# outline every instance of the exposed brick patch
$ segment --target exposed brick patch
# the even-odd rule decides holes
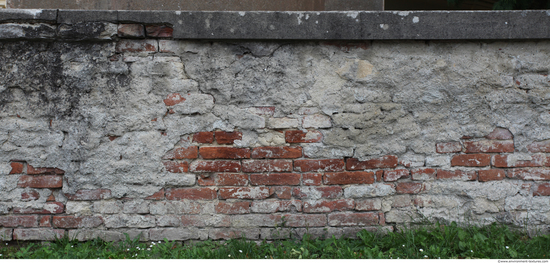
[[[219,195],[221,199],[263,199],[267,198],[271,195],[269,187],[233,187],[229,188],[219,188]]]
[[[471,171],[453,170],[455,171],[448,170],[444,170],[438,169],[437,172],[437,179],[443,179],[462,180],[467,181],[476,180],[477,176],[477,175],[476,171]]]
[[[487,139],[494,140],[512,140],[513,138],[513,136],[509,130],[504,128],[500,128],[496,127],[491,133],[486,136]]]
[[[63,184],[63,176],[57,175],[51,175],[31,176],[24,175],[20,177],[19,176],[18,187],[19,187],[25,188],[23,187],[38,188],[62,188]]]
[[[272,173],[268,174],[250,174],[250,184],[253,185],[299,185],[300,183],[301,174],[295,173]]]
[[[514,141],[497,141],[485,140],[481,141],[465,142],[464,144],[466,149],[465,153],[501,153],[514,152]]]
[[[207,144],[213,143],[214,139],[214,133],[212,132],[198,132],[193,135],[193,142],[202,143],[209,143]]]
[[[74,216],[54,216],[52,221],[53,225],[59,228],[94,228],[99,226],[103,224],[103,220],[101,217],[93,216],[78,217]]]
[[[163,157],[162,159],[193,159],[198,158],[199,151],[197,146],[191,146],[187,147],[182,147],[176,148],[167,152]]]
[[[375,174],[376,176],[376,180],[377,182],[381,182],[383,180],[384,170],[378,170],[378,172],[377,170]]]
[[[234,229],[221,228],[217,229],[210,229],[208,233],[208,238],[214,240],[218,240],[222,239],[226,240],[231,239],[238,239],[244,236],[246,237],[246,235],[250,231],[246,229]]]
[[[397,183],[396,188],[397,193],[400,194],[416,194],[420,193],[423,189],[423,185],[422,183],[410,182],[399,182],[401,183]]]
[[[48,202],[44,204],[42,209],[38,209],[23,207],[25,208],[18,207],[13,208],[13,213],[18,214],[59,214],[64,212],[64,207],[63,203],[57,202]]]
[[[233,144],[235,140],[241,140],[242,138],[242,133],[240,132],[230,132],[220,131],[216,131],[215,134],[215,138],[218,144]]]
[[[298,146],[291,146],[293,147],[286,146],[276,147],[268,146],[266,147],[257,147],[253,149],[251,154],[251,158],[260,158],[277,159],[284,158],[289,159],[298,158],[302,157],[302,147]]]
[[[286,222],[285,226],[292,227],[319,227],[326,226],[327,219],[326,215],[320,214],[285,214],[283,218],[287,221]]]
[[[140,24],[119,24],[118,27],[118,33],[117,33],[119,37],[130,37],[141,38],[145,37],[144,28],[144,26]]]
[[[321,171],[332,172],[336,172],[343,171],[345,165],[344,160],[340,159],[323,159],[319,160],[294,160],[294,170],[300,172]]]
[[[163,101],[166,106],[173,106],[183,102],[186,100],[181,94],[177,93],[173,93],[168,95],[167,96]]]
[[[200,155],[205,159],[237,159],[250,158],[250,149],[246,148],[221,147],[201,147],[199,151]]]
[[[409,170],[405,169],[396,169],[398,170],[394,170],[384,171],[384,181],[389,182],[397,181],[398,180],[404,178],[408,178],[409,176]]]
[[[54,193],[50,194],[51,195],[47,198],[46,202],[55,202],[56,200],[54,195],[52,194]]]
[[[355,201],[356,207],[355,205],[355,210],[362,211],[376,211],[381,209],[381,200],[377,199],[367,199],[365,200],[357,200]]]
[[[364,161],[360,161],[355,158],[351,158],[347,159],[346,166],[347,170],[363,170],[368,169],[391,168],[395,168],[398,164],[398,160],[397,156],[390,155],[377,158]]]
[[[216,190],[209,188],[174,188],[166,190],[166,200],[182,200],[186,199],[191,200],[212,200],[216,198],[217,194]]]
[[[24,167],[24,163],[16,162],[10,162],[11,170],[9,174],[22,174],[23,172]]]
[[[150,52],[157,52],[157,40],[134,40],[122,39],[117,42],[115,49],[116,52]]]
[[[160,190],[152,195],[145,198],[147,200],[163,200],[165,196],[165,193],[164,188]]]
[[[321,185],[323,177],[323,174],[319,173],[303,173],[302,176],[302,185],[307,186],[316,186]]]
[[[146,27],[146,35],[149,37],[170,38],[173,34],[173,28],[165,25],[149,25],[147,26]]]
[[[241,165],[240,161],[236,161],[220,160],[208,161],[200,160],[192,163],[191,166],[191,171],[196,172],[239,172],[241,169]]]
[[[294,208],[298,212],[302,212],[302,201],[298,200],[285,201],[273,200],[267,200],[263,201],[253,201],[249,210],[254,213],[274,213],[279,212],[290,211]]]
[[[40,198],[40,194],[36,191],[31,189],[32,190],[28,190],[21,193],[21,200],[24,201],[31,201],[36,200]]]
[[[373,172],[354,171],[352,172],[329,172],[325,173],[324,183],[328,185],[341,184],[373,184],[375,180]]]
[[[499,169],[490,169],[488,170],[479,170],[478,172],[479,176],[478,180],[481,182],[498,180],[502,180],[506,177],[505,170]]]
[[[354,200],[352,199],[340,199],[342,200],[325,201],[327,200],[319,201],[304,201],[303,206],[303,211],[306,213],[326,213],[336,211],[340,211],[353,210],[355,205]]]
[[[42,227],[52,227],[51,216],[47,215],[48,216],[40,216],[39,219],[39,226]]]
[[[245,172],[292,172],[292,160],[242,160],[242,171]]]
[[[452,153],[461,152],[462,150],[462,144],[461,146],[460,142],[446,142],[444,143],[437,143],[436,146],[436,152],[439,153]]]
[[[321,187],[295,187],[293,190],[293,197],[301,199],[318,199],[322,198],[333,199],[342,197],[343,193],[342,187],[338,186],[325,186]]]
[[[62,170],[57,168],[47,167],[41,167],[35,168],[32,166],[28,164],[27,165],[27,174],[30,175],[42,175],[46,174],[51,175],[62,175],[66,172]]]
[[[38,216],[34,215],[31,215],[27,216],[0,216],[0,226],[5,227],[34,227],[38,226]]]
[[[490,163],[491,155],[487,154],[458,154],[460,155],[455,155],[451,160],[451,166],[459,166],[478,167],[482,167],[490,165]]]
[[[54,229],[34,228],[28,229],[13,229],[13,240],[23,240],[32,241],[30,240],[42,241],[47,240],[52,241],[56,238],[61,239],[65,234],[65,230],[61,229]]]
[[[216,213],[221,214],[246,214],[250,212],[250,202],[232,202],[234,203],[226,202],[220,202],[215,206]]]
[[[323,137],[322,133],[320,131],[312,130],[305,131],[299,130],[293,130],[289,131],[285,131],[285,141],[288,143],[313,143],[322,141]]]
[[[291,199],[292,195],[291,190],[292,192],[292,188],[287,186],[275,186],[270,188],[270,195],[273,196],[273,195],[278,198],[281,199]]]
[[[81,189],[83,190],[79,190],[74,194],[65,194],[65,196],[68,200],[75,201],[83,201],[96,200],[107,199],[111,197],[111,191],[107,189],[95,189],[91,190]]]
[[[518,178],[524,180],[531,180],[535,181],[544,180],[550,180],[550,170],[548,169],[511,169],[513,170],[508,170],[508,176],[512,178]]]
[[[411,173],[413,181],[414,180],[432,180],[436,179],[436,170],[432,168],[417,168],[415,169],[411,169]]]
[[[167,171],[171,173],[181,173],[188,172],[189,170],[189,166],[187,162],[185,161],[163,161],[163,163]]]
[[[533,194],[535,196],[550,196],[550,183],[542,183],[536,187],[536,189]]]
[[[244,174],[220,173],[222,174],[216,174],[214,177],[214,185],[223,186],[246,186],[248,183],[248,175]],[[200,181],[202,178],[198,180]]]
[[[393,198],[392,207],[394,208],[398,208],[409,207],[412,205],[413,201],[410,196],[411,195],[406,194],[404,195],[397,195]]]
[[[187,227],[227,227],[231,226],[231,217],[227,215],[182,215],[181,218],[182,226]]]
[[[379,221],[379,217],[378,213],[372,213],[366,212],[368,213],[336,213],[328,215],[328,224],[331,226],[363,226],[378,225]]]
[[[550,151],[550,140],[545,141],[535,142],[527,146],[527,148],[530,152],[537,153],[549,153]]]
[[[496,167],[508,168],[519,167],[539,167],[546,166],[550,163],[547,156],[541,154],[531,155],[531,160],[516,160],[514,155],[496,155],[492,157],[492,165]]]

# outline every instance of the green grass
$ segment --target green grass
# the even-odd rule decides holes
[[[105,242],[98,239],[86,242],[80,242],[66,238],[51,242],[48,247],[38,243],[12,244],[0,247],[0,258],[39,259],[55,259],[59,258],[82,259],[110,258],[114,259],[131,258],[147,259],[151,258],[220,259],[247,259],[294,259],[341,258],[345,259],[372,258],[384,259],[393,258],[409,259],[438,258],[444,259],[455,258],[542,259],[550,257],[550,235],[542,235],[530,239],[525,233],[510,230],[507,226],[495,224],[482,227],[473,226],[462,228],[453,223],[449,225],[436,225],[428,228],[408,229],[403,231],[384,234],[361,231],[355,239],[340,238],[314,239],[306,235],[301,240],[291,239],[257,243],[243,239],[236,239],[223,242],[207,241],[184,245],[174,242],[141,242],[127,238],[121,242]]]

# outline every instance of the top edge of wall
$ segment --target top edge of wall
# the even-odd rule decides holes
[[[87,22],[97,22],[147,24],[164,24],[173,26],[173,39],[284,40],[499,40],[550,39],[550,10],[492,11],[166,11],[96,10],[28,9],[0,9],[0,23],[21,22],[40,22],[52,24],[73,24]]]

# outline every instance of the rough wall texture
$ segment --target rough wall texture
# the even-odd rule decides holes
[[[127,233],[148,240],[224,239],[243,235],[251,239],[271,239],[308,232],[314,235],[351,235],[361,229],[392,231],[402,225],[434,220],[486,224],[496,221],[546,231],[550,225],[550,132],[549,95],[550,41],[482,42],[367,41],[357,42],[244,42],[171,40],[171,27],[155,25],[96,23],[73,24],[0,23],[0,231],[2,240],[46,240],[65,235],[83,240],[99,237],[115,241]]]

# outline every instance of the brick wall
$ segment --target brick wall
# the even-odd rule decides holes
[[[5,77],[0,82],[0,235],[3,240],[48,240],[65,235],[83,240],[99,237],[108,240],[121,240],[125,233],[147,240],[197,240],[245,237],[252,239],[273,239],[291,236],[352,236],[361,229],[372,231],[395,231],[404,226],[437,221],[482,224],[496,222],[546,231],[550,223],[550,142],[548,104],[548,41],[488,42],[430,42],[326,41],[296,42],[210,41],[174,39],[170,24],[97,22],[69,24],[10,22],[0,24],[0,70]]]

